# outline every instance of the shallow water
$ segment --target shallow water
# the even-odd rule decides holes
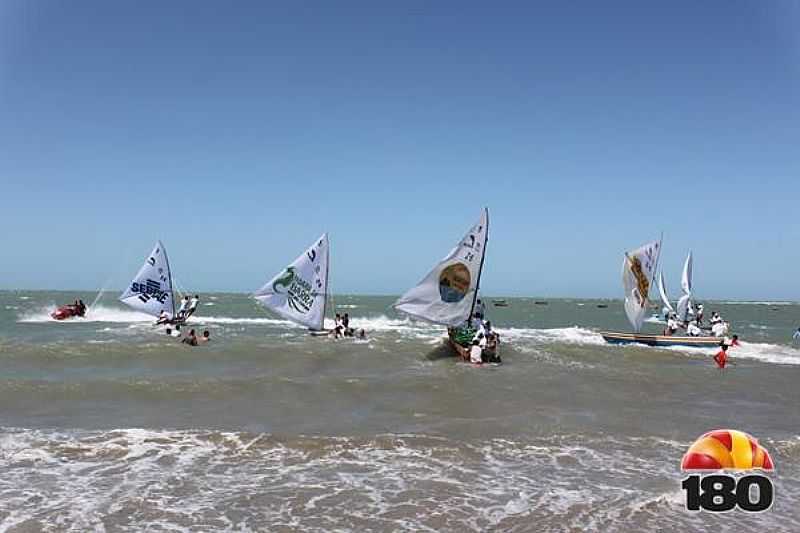
[[[800,305],[780,302],[706,303],[706,311],[719,310],[745,342],[731,352],[732,366],[720,373],[710,360],[713,350],[607,346],[597,332],[602,329],[627,330],[620,302],[610,301],[509,299],[510,307],[490,307],[491,318],[502,333],[504,366],[477,368],[456,362],[443,342],[444,329],[396,316],[389,297],[340,296],[334,303],[369,333],[368,342],[311,338],[300,328],[268,316],[244,294],[203,295],[194,327],[211,330],[212,344],[191,349],[167,337],[148,317],[122,308],[108,295],[84,319],[55,323],[47,314],[58,303],[79,297],[92,302],[94,294],[0,291],[0,529],[85,531],[130,529],[331,530],[632,530],[716,528],[733,531],[759,526],[774,531],[800,531],[800,430],[799,401],[800,351],[790,340],[800,318]],[[756,435],[775,459],[776,504],[763,515],[692,515],[684,511],[679,462],[688,445],[703,432],[724,426]]]

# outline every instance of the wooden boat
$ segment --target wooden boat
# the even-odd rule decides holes
[[[438,262],[430,272],[415,286],[402,295],[393,305],[396,310],[411,317],[447,327],[449,344],[456,355],[469,362],[471,344],[475,331],[470,325],[475,320],[482,320],[485,310],[482,305],[476,308],[488,237],[488,209],[484,208],[478,221],[444,259]],[[500,362],[497,348],[490,351],[486,350],[484,361]]]
[[[672,346],[695,347],[718,347],[723,342],[722,338],[707,336],[700,337],[655,335],[636,333],[606,332],[600,332],[604,340],[611,344],[642,344],[650,346],[667,347]]]
[[[508,307],[509,305],[506,300],[494,300],[493,303],[494,306],[499,307]]]
[[[452,349],[465,361],[470,362],[470,355],[471,345],[462,344],[458,342],[457,335],[457,328],[448,328],[448,342]],[[502,363],[499,353],[499,342],[497,342],[492,349],[488,348],[484,348],[482,354],[482,360],[486,363]]]

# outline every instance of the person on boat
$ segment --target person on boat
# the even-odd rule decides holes
[[[349,327],[349,314],[347,313],[345,313],[342,318],[342,324],[345,330],[347,330]]]
[[[718,312],[714,311],[713,310],[710,320],[710,324],[713,326],[718,323],[722,322],[722,319]]]
[[[471,347],[469,355],[470,357],[470,362],[474,364],[482,364],[482,349],[480,345],[478,339],[474,340]]]
[[[727,322],[720,321],[713,324],[711,328],[712,335],[716,337],[724,337],[727,333],[729,328]]]
[[[200,339],[199,340],[200,343],[208,343],[210,340],[210,333],[208,329],[204,330]]]
[[[156,325],[166,324],[170,322],[170,318],[168,313],[167,312],[167,311],[162,309],[161,313],[160,313],[156,322]]]
[[[187,296],[182,300],[181,305],[176,315],[176,319],[180,320],[184,320],[185,319],[185,315],[189,304],[189,296]]]
[[[700,304],[697,304],[696,313],[696,317],[697,323],[698,325],[702,325],[702,323],[704,315],[704,307],[702,303],[698,303]]]
[[[479,297],[476,301],[475,307],[475,311],[474,313],[475,317],[481,320],[484,318],[485,312],[485,305]]]
[[[669,317],[667,322],[667,326],[664,332],[665,335],[669,336],[673,336],[677,331],[679,327],[677,317],[673,312]]]
[[[364,329],[362,327],[359,331],[358,335],[358,339],[361,340],[366,340],[366,333]]]
[[[197,346],[198,342],[195,331],[194,329],[191,329],[188,335],[181,340],[181,343],[190,345],[191,346]]]
[[[194,314],[198,305],[199,301],[199,297],[196,293],[190,301],[188,308],[185,312],[185,316],[184,319],[187,319]]]
[[[720,369],[724,369],[727,363],[727,345],[722,344],[718,353],[714,356],[714,360]]]
[[[696,337],[700,336],[702,332],[698,325],[696,321],[691,321],[687,327],[687,335],[689,336]]]

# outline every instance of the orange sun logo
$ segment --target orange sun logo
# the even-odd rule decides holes
[[[755,438],[748,434],[737,430],[724,429],[712,431],[703,435],[694,442],[682,459],[681,467],[683,471],[702,470],[719,470],[723,469],[740,470],[760,469],[770,471],[774,469],[773,463],[769,453],[758,442]]]

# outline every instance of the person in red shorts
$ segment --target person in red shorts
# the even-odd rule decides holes
[[[720,369],[724,369],[727,363],[727,350],[728,346],[726,344],[722,344],[719,352],[714,356],[714,360]]]

